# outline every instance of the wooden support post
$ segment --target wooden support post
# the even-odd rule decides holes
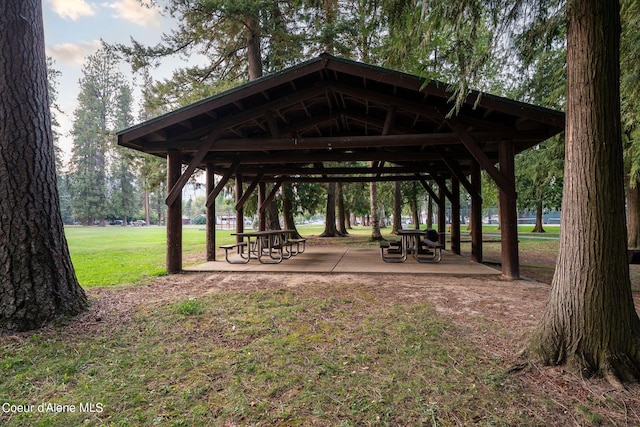
[[[519,265],[519,257],[518,246],[516,193],[500,188],[499,194],[500,212],[501,242],[501,251],[502,273],[505,278],[514,280],[520,278]],[[500,143],[499,150],[499,156],[500,172],[508,181],[511,188],[515,188],[514,148],[512,143],[506,141]]]
[[[180,192],[173,198],[171,204],[168,204],[167,211],[167,248],[166,265],[168,274],[173,274],[180,273],[182,269],[182,197]],[[167,188],[170,191],[177,185],[181,175],[182,159],[182,153],[178,150],[168,150],[167,157]]]
[[[243,204],[240,203],[236,203],[236,233],[244,233],[244,213]],[[235,189],[236,201],[240,201],[243,197],[242,176],[240,175],[236,175],[235,184]],[[244,239],[240,236],[236,236],[236,242],[239,243]]]
[[[475,161],[472,161],[471,166],[471,182],[475,190],[471,196],[471,213],[470,217],[471,225],[471,260],[480,263],[483,261],[482,224],[482,202],[481,169],[479,163]]]
[[[215,261],[216,257],[216,219],[215,202],[206,206],[206,223],[205,227],[206,231],[206,261]],[[206,172],[206,190],[208,196],[215,190],[215,180],[214,165],[211,163],[207,163]]]
[[[457,255],[461,255],[460,240],[460,181],[454,176],[451,180],[451,192],[453,196],[451,200],[451,252]]]
[[[438,197],[440,201],[438,204],[438,234],[439,232],[438,242],[444,246],[446,246],[446,210],[445,212],[446,205],[446,201],[445,190],[439,183],[439,190]]]

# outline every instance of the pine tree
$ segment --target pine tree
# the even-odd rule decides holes
[[[85,225],[92,225],[95,221],[104,226],[104,219],[109,207],[108,192],[108,153],[112,146],[113,134],[117,111],[114,106],[118,105],[118,97],[122,86],[123,78],[117,67],[118,59],[112,51],[104,48],[87,58],[83,68],[83,77],[79,80],[80,91],[72,129],[73,145],[70,167],[72,192],[72,205],[75,217],[82,220]]]
[[[2,122],[0,129],[0,296],[0,330],[20,331],[38,328],[52,321],[84,311],[88,304],[86,296],[78,282],[71,262],[61,218],[56,180],[54,150],[49,97],[47,91],[47,66],[45,52],[41,2],[37,0],[6,0],[0,15],[0,85],[2,92],[0,99],[0,115]]]

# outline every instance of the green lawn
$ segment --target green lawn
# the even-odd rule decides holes
[[[127,227],[111,226],[109,227],[67,227],[65,230],[72,259],[80,284],[84,287],[101,286],[141,282],[150,277],[154,277],[165,273],[166,239],[166,229],[162,227]],[[183,250],[185,255],[204,251],[205,239],[205,233],[196,227],[185,227],[183,231]]]

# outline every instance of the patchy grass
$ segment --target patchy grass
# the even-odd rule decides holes
[[[260,290],[249,292],[228,292],[141,308],[130,320],[104,330],[99,323],[87,328],[50,330],[28,335],[1,338],[2,381],[0,395],[8,405],[34,405],[34,412],[0,412],[0,423],[5,426],[149,425],[170,426],[212,425],[292,426],[467,425],[544,425],[538,415],[559,410],[555,403],[532,397],[517,377],[506,375],[504,362],[499,356],[488,354],[468,340],[466,331],[438,315],[427,303],[381,304],[371,289],[360,287],[326,297],[285,290]],[[589,405],[575,409],[575,418],[591,420],[598,415]],[[75,408],[75,412],[39,413],[38,404],[46,407]]]

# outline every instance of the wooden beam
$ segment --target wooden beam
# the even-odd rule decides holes
[[[420,178],[419,181],[422,185],[425,190],[431,197],[436,204],[440,205],[441,203],[440,197],[435,193],[429,184],[424,178]]]
[[[167,197],[166,202],[167,205],[172,205],[181,194],[185,184],[186,184],[197,167],[199,167],[213,145],[219,133],[219,129],[209,134],[190,162],[186,170],[181,174],[179,178],[171,188],[170,186],[170,191]]]
[[[233,174],[235,173],[241,161],[241,157],[237,157],[226,171],[218,183],[212,191],[208,194],[206,204],[207,208],[215,204],[215,200]]]
[[[230,152],[245,151],[280,150],[294,151],[300,150],[346,149],[400,146],[445,145],[460,144],[460,138],[455,133],[425,133],[420,134],[369,135],[325,136],[297,138],[293,137],[267,138],[234,138],[220,139],[216,142],[214,151],[219,152],[232,151]],[[184,141],[173,144],[185,152],[189,152],[201,146],[200,140]],[[170,144],[159,148],[159,152],[173,145]]]
[[[265,210],[268,205],[273,199],[277,193],[282,184],[285,180],[285,177],[281,177],[277,179],[277,180],[274,184],[274,186],[272,190],[259,207],[259,211],[262,212]]]
[[[306,176],[300,177],[290,176],[274,178],[263,177],[262,180],[266,182],[277,182],[282,178],[282,182],[289,183],[340,183],[371,182],[383,182],[406,181],[418,181],[421,179],[432,179],[428,176],[424,177],[418,177],[415,175],[403,175],[381,176],[379,177],[374,175],[372,176],[328,176],[312,177]]]
[[[245,202],[246,202],[259,183],[262,179],[264,175],[264,171],[263,171],[257,175],[243,194],[241,199],[236,202],[235,208],[236,210],[243,207]]]
[[[461,123],[454,119],[448,119],[447,123],[458,136],[460,140],[475,159],[487,172],[501,189],[514,197],[516,193],[515,186],[502,172],[495,167],[493,163],[482,150],[474,139]]]
[[[458,162],[456,161],[443,149],[436,147],[435,149],[442,157],[443,161],[452,173],[459,181],[464,187],[471,196],[475,190],[475,189],[462,170]]]
[[[309,167],[304,167],[286,166],[270,168],[269,175],[299,175],[303,176],[324,175],[344,175],[387,174],[398,175],[405,174],[420,173],[424,171],[424,168],[418,165],[413,166],[390,166],[384,167],[380,166],[368,167],[325,167],[322,171]],[[257,167],[246,167],[242,168],[243,174],[253,175],[257,174],[261,168]],[[226,173],[228,169],[222,169]]]
[[[381,150],[357,152],[340,152],[335,150],[331,151],[314,152],[312,155],[305,153],[286,153],[282,152],[264,153],[243,153],[242,158],[242,165],[249,165],[251,164],[258,165],[287,163],[292,164],[308,164],[318,162],[339,162],[362,161],[412,162],[419,161],[440,161],[441,157],[436,153],[424,151],[420,152],[413,150],[410,152],[401,151],[391,152]],[[232,157],[212,155],[206,159],[209,162],[213,162],[217,165],[223,165],[231,163],[230,158],[235,158],[236,154],[234,152]]]

